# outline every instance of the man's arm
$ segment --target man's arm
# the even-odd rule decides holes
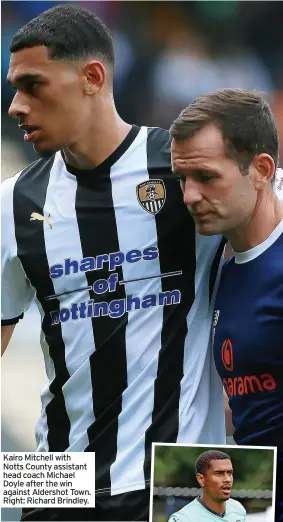
[[[3,354],[6,349],[8,345],[16,325],[14,323],[13,325],[1,326],[1,355],[3,355]]]
[[[26,275],[21,262],[17,255],[17,247],[15,231],[13,204],[13,192],[15,183],[19,176],[17,175],[12,178],[6,179],[1,185],[1,303],[1,344],[2,342],[1,353],[3,354],[10,340],[16,323],[22,318],[24,313],[29,307],[35,294],[35,290],[31,285]]]

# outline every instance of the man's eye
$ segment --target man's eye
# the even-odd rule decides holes
[[[211,182],[214,178],[214,176],[212,175],[198,175],[198,180],[202,183],[207,183]]]
[[[29,93],[33,93],[39,85],[39,82],[30,82],[27,86],[27,90]]]

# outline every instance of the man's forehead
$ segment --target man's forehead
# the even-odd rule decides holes
[[[203,148],[196,148],[192,150],[185,150],[187,149],[179,150],[172,150],[172,157],[173,161],[181,161],[185,163],[194,162],[198,163],[206,159],[222,157],[222,150],[217,149],[213,147],[207,147]]]
[[[196,155],[206,155],[204,156],[218,155],[224,153],[224,143],[222,134],[220,130],[217,126],[213,124],[209,124],[204,127],[200,130],[195,133],[192,137],[182,140],[177,140],[173,139],[171,148],[173,156],[178,155],[186,157],[196,157]]]
[[[38,65],[45,65],[53,61],[49,58],[48,51],[48,47],[41,45],[43,46],[37,46],[24,48],[11,54],[10,61],[10,67],[13,67],[24,64],[37,66]]]
[[[210,468],[213,472],[218,471],[232,470],[232,464],[230,460],[228,459],[219,459],[221,460],[216,459],[210,461]]]
[[[48,49],[44,46],[38,46],[30,48],[25,48],[11,54],[8,75],[7,79],[10,81],[14,81],[20,76],[28,74],[29,75],[34,75],[47,74],[51,67],[54,67],[56,63],[55,61],[50,59],[48,55]]]
[[[203,169],[206,170],[218,170],[220,165],[223,161],[224,158],[222,154],[214,149],[208,150],[201,150],[197,149],[193,153],[175,154],[172,152],[171,158],[172,162],[173,170],[178,172],[187,171],[191,171]]]

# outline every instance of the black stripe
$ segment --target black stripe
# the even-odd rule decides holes
[[[181,293],[181,303],[176,305],[164,306],[162,332],[161,336],[162,346],[159,356],[157,378],[155,382],[154,397],[154,408],[152,418],[152,424],[146,432],[145,443],[145,480],[150,480],[150,455],[152,442],[176,442],[179,426],[179,416],[180,383],[183,375],[184,344],[187,331],[187,325],[186,318],[195,297],[194,277],[195,273],[195,227],[187,209],[184,204],[181,190],[179,184],[172,174],[170,166],[170,144],[168,132],[159,129],[151,129],[148,134],[147,151],[148,170],[150,179],[163,179],[166,189],[166,199],[163,207],[156,216],[156,222],[161,273],[181,270],[183,275],[162,279],[162,291],[179,289]]]
[[[48,428],[48,437],[49,451],[65,451],[69,445],[70,422],[66,411],[62,388],[69,377],[65,360],[65,347],[62,336],[61,324],[51,326],[50,311],[54,309],[59,309],[60,305],[57,299],[49,302],[44,299],[47,295],[54,294],[55,290],[52,281],[49,276],[49,269],[46,251],[42,221],[30,222],[31,212],[37,212],[42,215],[49,181],[50,173],[54,160],[54,156],[47,160],[39,160],[26,168],[19,177],[14,188],[14,207],[15,233],[19,258],[29,280],[36,290],[37,297],[45,313],[42,326],[49,348],[49,352],[55,367],[55,377],[50,386],[50,390],[55,396],[48,405],[46,409]]]
[[[96,451],[96,489],[103,489],[110,488],[110,466],[116,460],[117,447],[118,417],[122,409],[122,394],[127,386],[126,341],[126,327],[128,320],[128,314],[124,314],[119,318],[111,318],[107,316],[92,318],[93,333],[95,345],[95,352],[90,356],[91,373],[93,392],[93,407],[96,421],[87,429],[90,443],[86,451]],[[82,248],[83,257],[96,257],[100,254],[107,254],[120,251],[113,201],[110,174],[110,168],[100,176],[92,175],[88,179],[79,177],[76,199],[77,218]],[[98,296],[90,290],[90,297],[96,301],[103,301],[108,303],[115,299],[125,299],[125,286],[117,284],[116,291]],[[108,264],[104,263],[103,269],[86,272],[87,282],[91,287],[97,279],[108,279],[111,273]],[[116,271],[120,280],[124,280],[122,270],[120,266]]]
[[[211,300],[213,293],[214,288],[219,267],[219,265],[224,248],[227,242],[227,239],[223,237],[220,243],[216,253],[212,264],[211,267],[209,279],[209,302],[211,302]]]

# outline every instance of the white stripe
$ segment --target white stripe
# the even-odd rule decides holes
[[[95,420],[93,409],[91,375],[89,357],[95,350],[91,318],[70,320],[61,323],[62,335],[65,346],[65,352],[66,366],[70,377],[63,387],[63,392],[67,414],[71,422],[69,441],[70,446],[69,450],[76,451],[83,451],[89,444],[87,429]],[[75,201],[77,186],[76,177],[66,171],[61,155],[57,153],[50,175],[50,180],[48,185],[44,210],[45,215],[51,214],[52,230],[44,223],[45,244],[49,267],[55,264],[64,264],[65,259],[70,258],[79,262],[83,257],[75,207]],[[56,295],[68,291],[88,286],[87,278],[84,272],[79,272],[52,279]],[[90,292],[85,291],[67,295],[63,295],[58,298],[60,302],[60,310],[71,307],[72,303],[88,301]]]
[[[15,234],[15,225],[13,217],[13,193],[14,187],[22,171],[20,171],[17,175],[4,181],[1,189],[3,198],[2,209],[3,214],[10,216],[9,225],[5,224],[5,229],[2,229],[3,234],[9,234],[9,244],[10,248],[9,255],[11,259],[15,259],[20,263],[17,257],[17,246]],[[35,428],[35,435],[39,451],[49,451],[47,436],[48,431],[46,413],[45,409],[54,396],[50,391],[48,384],[41,393],[41,397],[42,409],[40,417]],[[19,291],[22,301],[14,295],[13,298],[13,309],[9,310],[11,319],[21,314],[24,309],[26,310],[31,302],[32,298],[36,290],[32,287],[22,283],[22,276],[18,279],[14,269],[12,278],[16,278],[17,291]],[[43,352],[46,370],[49,381],[52,382],[55,376],[53,363],[49,355],[49,348],[46,342],[44,334],[41,329],[40,339]],[[40,302],[34,297],[40,313],[42,322],[44,315]],[[6,307],[7,305],[8,297],[2,287],[2,296]],[[4,239],[2,235],[2,247],[4,244]]]
[[[16,176],[4,180],[1,186],[1,271],[2,275],[1,312],[1,318],[4,320],[16,318],[29,308],[36,290],[32,287],[27,279],[20,260],[17,256],[17,246],[15,234],[14,207],[14,188],[16,183],[22,172],[21,170]]]
[[[181,384],[179,415],[179,430],[177,442],[206,443],[225,444],[225,434],[223,392],[222,384],[215,368],[212,354],[211,335],[211,329],[214,299],[209,307],[209,283],[210,269],[221,240],[220,236],[207,237],[196,234],[196,251],[195,300],[187,318],[188,331],[185,342],[184,363],[184,374]]]
[[[49,382],[40,393],[41,398],[42,408],[40,417],[36,425],[35,431],[35,435],[37,443],[37,451],[49,451],[49,447],[47,439],[48,431],[47,417],[46,413],[46,409],[48,405],[54,397],[52,393],[49,388],[49,384],[54,380],[55,376],[55,372],[54,365],[49,352],[49,347],[46,341],[45,335],[41,328],[40,338],[40,342],[43,353],[45,365],[46,372]],[[35,296],[35,302],[37,306],[41,316],[41,324],[45,315],[41,304]]]
[[[132,489],[144,488],[145,484],[144,480],[145,432],[152,422],[152,414],[154,403],[154,381],[157,375],[158,357],[161,346],[161,333],[163,318],[163,307],[159,307],[137,310],[129,312],[126,333],[127,375],[128,387],[122,397],[122,410],[118,420],[117,457],[111,468],[111,491],[117,493]],[[126,158],[122,158],[111,168],[112,192],[113,200],[116,211],[116,219],[120,250],[125,252],[129,250],[157,246],[157,235],[155,217],[145,213],[138,203],[136,195],[136,185],[148,179],[146,146],[147,130],[143,128],[127,152]],[[126,280],[153,275],[160,273],[160,267],[159,258],[149,261],[141,260],[135,263],[123,263],[123,278]],[[131,294],[140,297],[150,294],[157,294],[162,291],[160,279],[125,284],[126,296]],[[135,227],[127,226],[129,214]]]

